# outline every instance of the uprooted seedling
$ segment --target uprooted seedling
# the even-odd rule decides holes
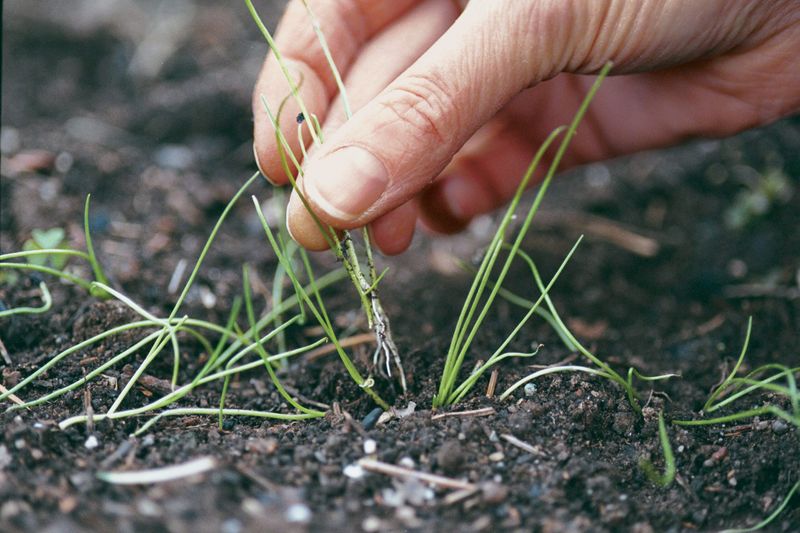
[[[395,365],[403,393],[408,389],[400,355],[392,335],[389,318],[381,303],[378,286],[385,272],[379,275],[376,270],[369,231],[365,225],[360,231],[365,261],[363,265],[352,232],[346,230],[339,233],[321,221],[311,208],[294,176],[303,177],[303,170],[297,155],[293,153],[287,140],[279,125],[280,114],[283,102],[277,111],[272,110],[262,94],[261,100],[275,134],[275,138],[284,171],[293,189],[311,216],[318,230],[324,237],[335,256],[341,261],[359,296],[369,326],[375,334],[376,346],[373,358],[373,366],[383,372],[387,377],[392,375],[391,366]],[[299,92],[301,80],[294,80],[270,32],[262,22],[251,0],[245,0],[250,13],[262,33],[290,89],[290,94],[300,109],[297,132],[302,154],[306,155],[303,137],[303,127],[307,129],[315,145],[323,144],[323,134],[318,118],[309,111]],[[331,72],[334,77],[344,108],[346,118],[350,120],[352,113],[346,91],[337,67],[334,62],[318,20],[307,2],[303,2]],[[359,382],[360,386],[369,389],[371,377]],[[349,374],[355,378],[356,373],[348,367]]]

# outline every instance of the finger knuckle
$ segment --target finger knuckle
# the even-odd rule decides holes
[[[448,145],[452,139],[451,131],[458,131],[457,117],[452,96],[445,83],[436,77],[428,76],[407,76],[390,90],[382,104],[386,110],[415,131],[417,135],[440,145]]]

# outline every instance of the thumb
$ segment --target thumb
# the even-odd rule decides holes
[[[554,66],[529,61],[534,49],[538,58],[562,57],[554,51],[560,37],[554,30],[549,36],[545,26],[558,27],[554,24],[544,24],[538,34],[529,26],[536,16],[530,8],[540,2],[472,2],[445,34],[410,67],[340,128],[307,160],[301,187],[311,207],[324,222],[341,229],[361,226],[405,203],[432,182],[471,135],[516,94],[529,85],[554,74]],[[289,215],[290,228],[296,236],[308,215],[296,212]],[[290,202],[290,209],[304,209],[301,201]]]

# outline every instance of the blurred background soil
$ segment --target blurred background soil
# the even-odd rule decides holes
[[[655,414],[663,408],[669,418],[693,417],[739,352],[748,316],[755,320],[747,368],[771,362],[800,366],[800,121],[797,117],[726,140],[700,140],[678,147],[578,169],[556,180],[524,246],[546,273],[553,272],[580,233],[587,238],[551,293],[576,335],[619,369],[633,364],[646,373],[678,372],[683,377],[657,386],[643,418],[633,415],[619,389],[597,378],[566,376],[542,379],[535,390],[507,402],[484,398],[485,380],[461,409],[493,407],[491,416],[431,420],[430,403],[455,318],[470,279],[456,263],[476,257],[493,232],[494,217],[479,218],[463,235],[448,238],[419,235],[407,255],[380,261],[391,269],[382,287],[409,375],[410,395],[403,399],[391,382],[378,385],[400,408],[416,402],[415,414],[365,431],[362,424],[372,408],[332,358],[297,365],[284,379],[303,394],[326,403],[338,402],[352,416],[289,424],[232,418],[219,430],[214,420],[196,417],[161,422],[144,438],[128,438],[140,420],[58,431],[56,422],[86,409],[85,393],[72,393],[37,410],[4,414],[0,419],[0,529],[48,531],[109,530],[220,531],[393,530],[686,531],[752,525],[768,514],[800,477],[800,446],[797,432],[770,419],[705,429],[670,429],[678,467],[677,481],[664,490],[649,482],[637,465],[643,455],[660,461]],[[102,262],[116,287],[153,312],[166,314],[178,296],[169,283],[182,262],[191,266],[228,199],[253,172],[250,93],[266,49],[242,2],[187,0],[79,0],[39,2],[5,0],[3,6],[0,252],[19,251],[34,229],[64,228],[70,246],[84,248],[82,213],[86,193],[92,193],[91,230]],[[0,360],[3,384],[10,387],[57,351],[133,316],[118,304],[97,301],[75,287],[53,282],[54,309],[45,315],[16,317],[0,322],[0,335],[12,363]],[[256,279],[268,282],[275,263],[249,201],[234,209],[187,301],[187,311],[222,323],[241,288],[241,264],[254,264]],[[379,459],[482,484],[482,491],[462,498],[382,475],[348,478],[343,469],[364,455],[366,440],[375,440]],[[219,467],[205,477],[150,487],[116,487],[96,479],[96,471],[169,465],[200,456],[215,456]],[[106,343],[55,371],[21,396],[28,399],[79,378],[91,365],[89,359],[119,352],[125,339]],[[261,372],[234,383],[231,405],[271,410],[279,401]],[[477,340],[473,361],[499,344],[521,313],[504,302]],[[545,344],[539,364],[570,358],[548,326],[534,323],[521,333],[518,345]],[[22,274],[14,284],[0,285],[0,303],[7,307],[37,303],[36,279]],[[357,299],[345,287],[329,297],[340,324],[352,325],[359,315]],[[106,410],[116,394],[107,380],[86,388],[96,413]],[[771,529],[792,532],[800,521],[800,502],[797,495]],[[131,399],[134,404],[146,402],[170,368],[166,361]],[[531,371],[524,362],[512,362],[501,367],[499,391]],[[283,6],[281,1],[257,3],[264,19],[274,27]],[[511,288],[526,296],[534,291],[521,268],[512,274]],[[497,437],[509,433],[539,450],[531,454]],[[269,184],[259,183],[252,191],[273,210]],[[191,401],[216,405],[217,391],[203,391]],[[366,349],[354,351],[360,365],[371,357]],[[109,376],[124,379],[131,368],[118,368]],[[334,266],[329,257],[315,257],[322,268]],[[75,274],[92,275],[76,263]]]

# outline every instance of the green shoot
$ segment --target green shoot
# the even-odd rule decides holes
[[[39,307],[18,307],[11,309],[5,309],[0,311],[0,318],[2,318],[13,315],[22,314],[39,314],[47,312],[52,306],[52,298],[45,282],[41,281],[39,284],[39,288],[41,292],[42,305]]]
[[[434,398],[433,407],[449,405],[463,394],[453,395],[456,381],[467,352],[484,319],[487,315],[505,279],[511,264],[514,259],[547,190],[554,174],[591,101],[611,67],[610,63],[603,68],[581,104],[573,120],[566,129],[560,128],[554,131],[540,148],[523,177],[499,227],[488,248],[472,284],[457,322],[446,358],[438,392]],[[532,204],[496,280],[490,284],[493,268],[504,245],[507,230],[516,212],[519,202],[547,148],[562,131],[566,131]],[[478,310],[488,285],[492,287],[479,312]]]
[[[752,330],[752,315],[748,320],[745,339],[739,356],[733,369],[718,387],[713,391],[704,405],[703,410],[705,412],[711,412],[717,408],[713,405],[715,400],[731,385],[743,361],[748,349]]]
[[[47,230],[35,229],[31,231],[31,237],[23,245],[23,251],[4,254],[0,254],[0,269],[27,270],[44,273],[72,283],[88,291],[94,296],[102,298],[109,297],[103,291],[93,286],[91,281],[83,279],[64,270],[70,257],[78,257],[87,261],[91,266],[95,276],[95,280],[107,285],[108,281],[95,255],[90,236],[88,220],[89,196],[87,196],[84,213],[84,223],[87,249],[88,253],[68,248],[65,244],[65,231],[61,228],[51,228]],[[37,308],[24,307],[0,312],[0,318],[16,314],[33,314],[44,313],[51,308],[52,300],[47,286],[40,282],[39,286],[42,293],[43,305]],[[25,259],[26,263],[8,262],[13,259]]]
[[[108,279],[107,279],[101,266],[96,257],[92,242],[89,221],[89,211],[91,194],[87,194],[84,210],[84,230],[88,259],[91,265],[95,277],[95,281],[99,282],[105,285],[109,285]],[[104,291],[95,289],[92,294],[97,297],[106,298],[110,297]]]
[[[338,339],[319,292],[316,288],[316,282],[307,257],[304,251],[300,251],[316,303],[301,285],[288,260],[284,251],[277,241],[269,225],[257,199],[252,197],[260,221],[270,244],[300,297],[336,348],[337,353],[352,379],[379,405],[384,409],[388,409],[388,404],[378,396],[376,392],[369,386],[369,380],[364,379],[342,347]]]
[[[487,370],[504,359],[511,357],[533,357],[538,353],[539,347],[532,353],[519,353],[515,352],[503,353],[506,348],[513,340],[539,307],[542,301],[556,281],[576,250],[582,239],[582,236],[576,243],[565,258],[557,271],[540,297],[533,305],[487,361],[479,367],[475,369],[469,377],[458,387],[452,393],[448,403],[450,404],[459,402],[474,385],[479,377]]]
[[[57,227],[45,230],[39,229],[35,229],[31,231],[31,238],[27,240],[23,243],[23,250],[27,251],[66,250],[70,249],[65,244],[65,232],[63,228]],[[66,254],[50,253],[43,253],[34,255],[28,257],[28,262],[35,265],[44,266],[50,266],[57,270],[62,270],[66,265],[68,258]]]
[[[546,375],[565,372],[580,372],[607,378],[611,377],[607,373],[599,369],[576,365],[557,365],[544,368],[535,372],[516,382],[502,393],[499,398],[501,401],[507,399],[515,390],[533,380]]]
[[[295,399],[290,396],[281,383],[276,374],[269,360],[269,356],[264,349],[262,344],[259,340],[259,328],[256,320],[252,302],[249,278],[249,269],[246,263],[243,267],[243,279],[245,306],[252,337],[256,350],[261,357],[267,370],[271,380],[281,396],[293,407],[299,411],[310,415],[323,416],[324,412],[306,408],[299,404]]]
[[[643,375],[634,369],[629,369],[627,380],[624,378],[607,364],[581,344],[564,323],[548,294],[535,264],[525,252],[518,252],[519,256],[524,260],[530,269],[537,286],[544,296],[552,321],[560,337],[566,338],[569,345],[574,346],[577,351],[602,370],[603,375],[620,385],[626,392],[630,404],[637,412],[641,411],[637,398],[636,392],[633,386],[633,377],[636,376],[647,381],[654,381],[666,379],[677,376],[673,374],[667,374],[649,377]]]
[[[676,465],[674,456],[667,432],[663,416],[663,412],[659,412],[659,438],[663,452],[665,469],[663,474],[659,474],[651,462],[643,457],[640,460],[639,465],[651,481],[662,488],[669,486],[674,480],[676,473]]]
[[[78,277],[66,272],[49,267],[25,263],[7,262],[0,262],[0,268],[28,270],[44,273],[70,282],[84,289],[88,292],[91,291],[92,286],[91,282]]]
[[[788,411],[773,404],[737,411],[727,415],[695,420],[673,420],[674,424],[688,426],[709,425],[730,422],[765,415],[772,415],[782,419],[800,430],[800,395],[797,384],[797,377],[800,377],[800,367],[791,368],[784,365],[772,363],[760,366],[742,377],[736,377],[748,350],[752,327],[752,318],[750,316],[742,349],[733,369],[718,387],[713,390],[703,408],[703,412],[707,414],[729,406],[753,393],[762,392],[771,392],[788,400],[790,408]],[[785,386],[775,383],[781,379],[785,379]],[[774,371],[770,376],[761,376]]]
[[[119,291],[100,281],[90,282],[78,279],[88,291],[93,289],[120,301],[143,319],[109,329],[58,353],[38,369],[0,396],[2,401],[29,385],[68,356],[81,353],[96,344],[119,334],[142,331],[137,340],[76,381],[23,404],[10,406],[9,410],[32,407],[57,398],[102,376],[110,369],[145,349],[146,356],[107,412],[93,415],[93,420],[114,419],[146,415],[160,410],[160,415],[145,424],[145,430],[162,417],[183,414],[219,414],[217,409],[170,408],[197,387],[221,380],[227,380],[235,374],[264,367],[281,395],[300,413],[288,414],[236,409],[222,409],[222,415],[253,416],[289,420],[298,420],[321,416],[323,412],[306,408],[298,403],[283,388],[274,372],[274,364],[281,364],[287,359],[321,346],[326,338],[295,349],[281,349],[273,355],[268,355],[263,345],[303,318],[302,295],[319,297],[320,290],[343,279],[345,271],[338,269],[313,280],[308,287],[300,286],[295,294],[274,299],[272,309],[257,320],[250,296],[248,274],[245,270],[245,301],[250,327],[242,333],[236,322],[242,300],[235,300],[227,324],[220,325],[186,316],[179,318],[175,316],[223,220],[242,193],[258,177],[257,173],[247,181],[229,203],[211,233],[190,277],[169,317],[158,317]],[[170,345],[174,361],[172,375],[173,391],[141,407],[122,410],[121,404],[148,367]],[[210,356],[198,373],[186,385],[178,386],[178,358],[181,353],[181,334],[191,335]],[[8,260],[11,268],[26,268],[48,272],[63,278],[71,276],[52,267],[10,262],[11,260],[52,253],[67,257],[77,256],[91,263],[94,256],[90,235],[87,240],[88,253],[71,250],[47,249],[31,250],[0,256],[1,260]],[[274,324],[277,318],[300,304],[302,313],[282,322],[262,337],[261,330]],[[65,420],[62,427],[88,421],[86,414]],[[209,332],[220,335],[215,347],[206,337]],[[256,355],[258,360],[239,363],[247,355]],[[45,301],[50,294],[43,292]],[[101,272],[96,270],[94,275],[101,276]]]
[[[784,511],[794,495],[800,488],[800,480],[798,480],[789,491],[787,495],[781,503],[769,516],[759,523],[749,528],[731,529],[724,530],[720,533],[747,533],[760,530],[767,526]]]

